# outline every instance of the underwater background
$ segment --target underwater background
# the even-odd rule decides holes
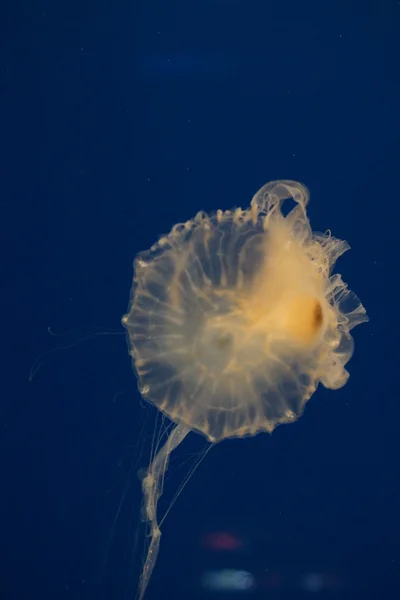
[[[348,366],[351,377],[344,388],[333,392],[319,387],[298,422],[252,438],[223,442],[210,449],[163,522],[160,554],[145,599],[268,598],[284,600],[309,598],[398,599],[400,595],[399,373],[400,369],[399,286],[400,2],[383,0],[321,2],[314,0],[185,0],[28,2],[10,4],[1,20],[2,154],[1,224],[3,329],[1,414],[2,446],[0,600],[106,600],[134,598],[144,550],[145,528],[140,521],[141,493],[137,470],[147,467],[154,428],[161,425],[155,410],[140,399],[121,320],[128,306],[135,254],[149,247],[176,223],[192,218],[197,211],[248,205],[254,193],[270,179],[295,179],[310,188],[309,216],[313,230],[330,231],[353,247],[337,262],[337,269],[365,306],[371,321],[354,330],[355,352]],[[207,441],[193,432],[173,456],[160,505],[162,515]]]

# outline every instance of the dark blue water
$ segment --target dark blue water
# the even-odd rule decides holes
[[[398,168],[400,156],[399,2],[389,0],[353,2],[209,0],[165,0],[57,3],[41,0],[12,5],[1,20],[1,157],[2,340],[1,440],[2,448],[0,598],[4,600],[120,600],[134,596],[145,533],[138,526],[141,487],[135,471],[147,465],[155,414],[140,401],[120,320],[127,309],[134,256],[179,222],[192,218],[197,211],[246,206],[260,186],[272,179],[296,179],[311,189],[310,217],[314,228],[347,240],[353,248],[338,262],[338,270],[366,306],[371,322],[354,330],[356,348],[347,385],[336,392],[318,389],[299,422],[279,428],[273,434],[222,443],[212,448],[175,504],[163,526],[161,549],[147,599],[214,598],[398,598],[400,593],[399,372],[399,237]],[[185,475],[187,455],[202,449],[202,439],[193,433],[178,450],[165,485],[165,509]],[[41,352],[65,347],[36,363],[34,378],[29,382],[30,367]]]

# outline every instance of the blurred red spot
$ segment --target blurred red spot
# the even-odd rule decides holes
[[[235,551],[242,548],[243,544],[241,540],[233,534],[228,532],[214,532],[214,533],[205,534],[203,542],[205,546],[215,551]]]

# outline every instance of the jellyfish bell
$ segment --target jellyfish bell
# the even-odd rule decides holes
[[[352,328],[367,320],[366,311],[356,296],[349,290],[339,274],[331,274],[338,256],[350,248],[346,242],[333,237],[330,233],[313,233],[306,212],[309,195],[304,185],[294,181],[274,181],[261,188],[253,198],[248,209],[220,210],[210,216],[200,211],[192,220],[174,226],[170,233],[137,257],[129,311],[121,320],[128,333],[131,352],[141,394],[175,424],[167,440],[152,461],[142,482],[145,514],[150,528],[150,543],[139,586],[139,600],[143,597],[156,561],[160,539],[160,530],[157,520],[157,506],[170,453],[192,431],[197,431],[213,443],[231,437],[243,437],[263,431],[271,432],[280,424],[293,422],[303,414],[304,406],[321,382],[326,388],[337,389],[345,384],[349,376],[345,366],[353,352]],[[295,205],[286,215],[282,211],[282,204],[291,197]]]

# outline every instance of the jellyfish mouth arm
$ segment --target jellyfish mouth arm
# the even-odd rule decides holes
[[[168,466],[169,457],[172,451],[180,444],[190,431],[190,428],[182,425],[177,425],[172,431],[164,445],[158,452],[149,467],[142,483],[144,510],[144,517],[148,521],[150,542],[140,578],[139,587],[138,600],[142,600],[143,598],[157,559],[160,543],[161,531],[157,519],[157,504],[163,490],[163,484],[164,476]]]

